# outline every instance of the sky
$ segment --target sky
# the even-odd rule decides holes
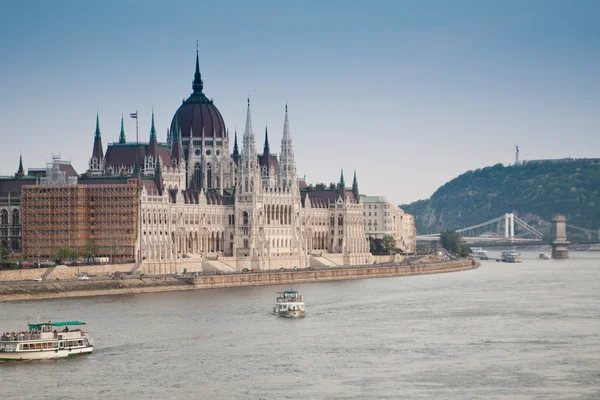
[[[287,102],[298,173],[312,183],[338,181],[342,167],[349,185],[355,170],[361,193],[386,197],[397,205],[429,197],[439,186],[466,171],[500,163],[514,163],[516,144],[522,159],[600,156],[600,2],[594,0],[414,1],[240,1],[205,2],[121,1],[86,2],[66,1],[0,2],[0,175],[15,174],[22,153],[25,169],[44,167],[54,153],[71,162],[79,173],[85,172],[92,150],[97,111],[104,145],[118,139],[121,116],[139,110],[139,139],[147,142],[153,107],[160,141],[165,139],[167,128],[181,101],[191,93],[197,40],[205,95],[213,99],[231,132],[243,133],[248,96],[251,100],[253,126],[259,150],[268,125],[271,149],[278,152]],[[127,140],[135,138],[135,120],[125,118]]]

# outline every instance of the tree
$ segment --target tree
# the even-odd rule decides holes
[[[94,239],[89,239],[91,240],[88,240],[81,254],[89,261],[90,258],[97,254],[97,248],[96,243]]]
[[[0,259],[4,260],[4,259],[8,258],[6,257],[10,254],[10,250],[5,246],[4,245],[0,246]]]
[[[394,254],[396,251],[396,241],[394,237],[390,235],[384,235],[384,236],[381,241],[382,249],[384,253],[390,254]]]
[[[467,257],[471,252],[470,248],[466,245],[461,243],[461,238],[459,234],[454,230],[449,229],[444,231],[440,234],[440,238],[442,245],[447,251],[460,257]]]
[[[58,261],[62,261],[71,257],[71,251],[69,247],[67,246],[61,246],[63,247],[59,247],[56,252],[56,257]]]

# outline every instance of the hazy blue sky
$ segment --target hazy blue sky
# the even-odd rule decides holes
[[[243,131],[247,96],[251,97],[254,129],[261,147],[266,122],[272,145],[278,152],[287,101],[298,169],[311,183],[337,181],[343,166],[348,184],[356,168],[362,193],[385,196],[399,204],[430,196],[437,187],[466,170],[514,161],[514,145],[519,144],[522,158],[600,157],[600,1],[391,1],[349,2],[319,1],[288,2],[230,1],[121,2],[43,1],[0,3],[0,174],[14,174],[22,151],[25,167],[43,167],[54,152],[71,161],[78,172],[84,172],[91,154],[97,107],[104,144],[117,140],[121,115],[140,110],[140,139],[148,139],[152,104],[161,141],[177,107],[190,94],[197,38],[205,93],[214,100],[230,130]],[[125,119],[127,139],[135,139],[135,120]]]

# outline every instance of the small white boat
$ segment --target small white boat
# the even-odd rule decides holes
[[[92,341],[83,329],[75,328],[68,328],[85,325],[85,322],[76,321],[54,322],[50,322],[44,323],[28,324],[28,330],[21,332],[8,332],[3,334],[0,338],[0,361],[15,361],[38,360],[62,358],[71,356],[88,354],[93,351],[93,346]]]
[[[474,257],[481,258],[479,259],[485,260],[489,259],[487,252],[487,251],[480,247],[472,247],[471,250],[471,255]]]
[[[504,251],[502,254],[502,259],[504,262],[511,263],[518,263],[522,262],[522,257],[520,253],[518,251],[514,250],[509,250],[511,251]]]
[[[300,318],[305,317],[305,306],[303,302],[303,297],[296,291],[292,290],[288,290],[283,292],[277,292],[277,298],[275,306],[273,308],[273,313],[279,316],[289,318]]]
[[[548,254],[544,253],[540,253],[539,255],[539,259],[548,260],[550,259],[550,256]]]

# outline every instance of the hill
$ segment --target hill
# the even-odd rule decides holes
[[[458,228],[471,226],[511,212],[538,228],[547,229],[552,218],[558,214],[566,215],[570,224],[594,230],[600,229],[600,165],[592,165],[583,161],[573,161],[566,163],[539,163],[506,167],[501,164],[466,172],[440,187],[429,199],[417,201],[400,207],[415,216],[418,233],[438,232],[446,228]]]

